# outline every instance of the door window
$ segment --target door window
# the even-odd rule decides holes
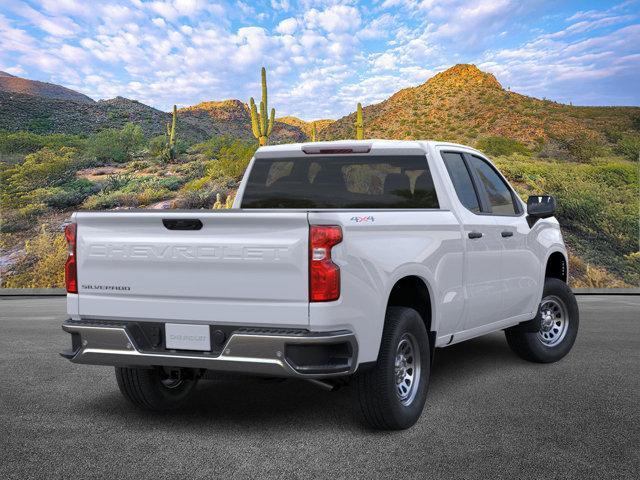
[[[475,213],[481,212],[478,199],[472,180],[461,153],[453,152],[442,152],[442,157],[455,189],[457,195],[460,201],[466,208]]]
[[[492,213],[498,215],[514,215],[519,213],[513,198],[512,191],[491,165],[479,157],[471,155],[471,167],[475,172],[483,187],[486,193]]]

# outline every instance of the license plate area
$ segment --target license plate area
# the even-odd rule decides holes
[[[165,323],[165,345],[167,349],[176,350],[205,351],[211,351],[211,338],[209,325],[179,324]]]

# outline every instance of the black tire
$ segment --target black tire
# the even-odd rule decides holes
[[[416,423],[422,412],[426,399],[430,374],[431,354],[428,335],[423,319],[414,309],[402,307],[390,307],[387,311],[378,359],[374,367],[358,374],[354,379],[354,405],[357,415],[371,427],[381,430],[397,430],[409,428]],[[419,352],[411,361],[420,367],[414,369],[414,376],[418,381],[414,391],[403,402],[396,379],[397,372],[395,363],[400,343],[404,340],[405,346],[408,338]],[[402,381],[403,389],[407,386]],[[406,368],[407,373],[411,368]]]
[[[545,282],[542,300],[536,318],[531,322],[538,331],[526,331],[531,329],[522,328],[517,326],[505,330],[506,339],[511,349],[519,356],[528,361],[540,363],[549,363],[558,361],[568,354],[575,342],[579,326],[579,310],[573,293],[566,283],[556,278],[547,278]],[[562,317],[555,317],[559,314],[566,317],[563,321],[569,322],[566,326],[561,321]],[[543,306],[546,312],[550,312],[553,314],[543,316]],[[554,304],[558,304],[558,311],[553,312]],[[554,338],[556,326],[558,335]],[[547,320],[545,325],[545,316]]]
[[[119,388],[124,397],[137,407],[151,411],[164,411],[173,410],[183,406],[190,397],[197,383],[196,379],[183,378],[171,381],[162,368],[137,368],[115,367],[115,373]]]

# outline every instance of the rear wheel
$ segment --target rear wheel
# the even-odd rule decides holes
[[[384,430],[394,430],[405,429],[415,424],[422,412],[426,398],[430,372],[430,351],[428,335],[423,320],[414,309],[402,307],[390,307],[387,311],[384,329],[378,359],[375,366],[370,370],[356,374],[354,389],[354,404],[357,414],[373,428]]]
[[[555,278],[546,278],[543,295],[537,316],[533,321],[534,331],[517,326],[505,330],[506,339],[512,350],[523,359],[534,362],[543,363],[551,363],[559,360],[569,353],[576,339],[579,323],[579,313],[577,303],[571,290],[565,282]]]
[[[121,392],[131,403],[140,408],[153,411],[163,411],[176,409],[184,405],[191,396],[197,383],[197,379],[192,371],[184,369],[172,371],[159,367],[153,369],[116,367],[115,372],[118,385]]]

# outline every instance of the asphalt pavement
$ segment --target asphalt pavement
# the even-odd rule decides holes
[[[581,332],[571,354],[554,365],[529,364],[512,354],[500,332],[437,351],[428,400],[423,415],[415,427],[403,432],[375,432],[364,427],[352,417],[349,387],[330,393],[303,381],[227,377],[200,383],[195,400],[182,412],[167,414],[142,413],[129,405],[119,393],[111,367],[73,365],[56,353],[68,347],[69,337],[59,327],[65,316],[65,298],[0,298],[0,475],[5,479],[166,478],[178,479],[259,478],[383,478],[422,479],[431,478],[534,479],[640,478],[640,296],[580,296]]]

